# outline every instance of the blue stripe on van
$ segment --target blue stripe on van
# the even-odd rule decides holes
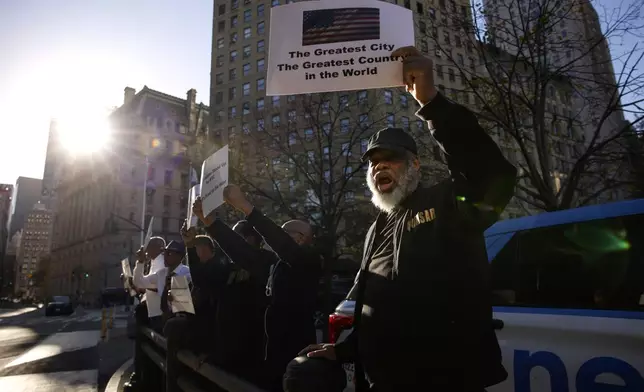
[[[631,319],[644,320],[644,311],[640,312],[636,311],[621,311],[605,310],[583,309],[572,309],[550,308],[517,307],[496,306],[493,308],[494,312],[507,313],[537,314],[552,315],[563,315],[587,317],[608,318]]]

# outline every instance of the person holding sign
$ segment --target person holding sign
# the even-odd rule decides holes
[[[316,336],[313,319],[322,267],[321,257],[312,249],[313,233],[309,224],[302,221],[290,221],[280,227],[264,215],[248,201],[239,187],[235,185],[228,185],[224,190],[225,202],[246,215],[246,224],[260,234],[277,256],[277,262],[270,267],[270,274],[264,289],[268,304],[264,320],[265,338],[265,360],[266,378],[262,384],[271,391],[282,391],[282,377],[288,364],[301,348],[316,341]],[[195,204],[194,212],[207,227],[208,232],[218,241],[234,262],[244,262],[243,267],[248,267],[252,274],[258,267],[267,268],[275,258],[263,256],[256,250],[241,246],[239,240],[233,242],[232,236],[226,241],[221,241],[223,228],[222,223],[204,216],[199,199]],[[256,265],[264,260],[264,266]],[[246,227],[241,234],[248,233]],[[228,249],[223,247],[229,243]]]
[[[362,264],[354,289],[357,293],[353,331],[347,339],[337,344],[318,344],[307,347],[299,355],[355,363],[357,391],[375,390],[379,392],[430,391],[481,392],[507,378],[493,325],[490,287],[488,281],[488,264],[483,233],[498,217],[512,197],[517,171],[505,158],[468,109],[447,99],[434,86],[432,61],[413,47],[402,47],[391,54],[403,58],[403,79],[407,89],[420,105],[417,116],[428,122],[432,137],[445,154],[451,178],[429,187],[420,186],[420,165],[416,144],[412,137],[402,129],[389,128],[378,131],[371,138],[363,158],[370,163],[366,181],[373,193],[372,202],[381,212],[367,233]]]

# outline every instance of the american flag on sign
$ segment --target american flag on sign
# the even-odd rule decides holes
[[[333,43],[342,42],[359,41],[380,39],[380,9],[376,8],[338,8],[336,9],[329,9],[304,11],[303,16],[303,24],[302,45],[304,46]]]

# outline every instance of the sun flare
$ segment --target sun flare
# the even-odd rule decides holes
[[[111,131],[107,119],[103,116],[85,116],[79,117],[58,119],[58,128],[61,144],[70,154],[77,155],[85,155],[98,152],[106,148],[109,143]]]

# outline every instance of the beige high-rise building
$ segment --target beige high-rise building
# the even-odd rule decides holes
[[[49,255],[50,244],[51,236],[50,236],[53,220],[53,215],[51,210],[47,209],[46,205],[40,202],[35,204],[32,210],[25,219],[24,225],[20,242],[20,248],[17,254],[15,277],[14,294],[19,297],[22,296],[30,296],[34,295],[34,283],[33,279],[34,275],[39,269],[41,260]]]
[[[65,175],[57,189],[58,201],[55,218],[49,290],[64,295],[77,295],[83,303],[98,301],[101,289],[120,286],[121,260],[132,255],[140,247],[141,235],[153,217],[153,235],[163,236],[167,241],[180,239],[179,230],[187,210],[187,199],[190,182],[190,163],[186,151],[193,142],[196,133],[205,132],[208,107],[196,101],[196,90],[190,89],[184,100],[146,87],[137,93],[133,88],[125,88],[124,103],[108,117],[112,133],[105,150],[90,156],[80,156],[65,169]],[[143,212],[143,197],[146,197],[146,206]]]
[[[318,227],[324,219],[321,215],[340,207],[356,205],[367,213],[374,212],[369,203],[370,193],[365,184],[365,166],[359,160],[372,133],[389,125],[407,129],[416,137],[429,182],[446,174],[439,153],[430,141],[427,126],[413,115],[418,108],[412,97],[400,88],[352,91],[323,94],[306,94],[283,96],[266,96],[266,65],[269,50],[270,8],[292,2],[283,0],[242,1],[236,0],[214,0],[210,102],[211,112],[210,128],[218,145],[230,143],[232,164],[237,167],[232,177],[253,192],[255,203],[264,203],[264,211],[274,215],[309,216]],[[426,0],[422,1],[388,1],[412,10],[416,27],[417,47],[436,61],[439,89],[450,97],[458,99],[456,92],[461,84],[445,55],[433,47],[428,37],[441,13],[439,8],[443,1]],[[464,62],[477,63],[469,57],[473,50],[465,45],[468,40],[457,38],[459,28],[440,28],[440,34],[452,36],[455,43],[451,54]],[[347,214],[339,227],[353,226],[356,222],[369,223],[371,218]],[[460,1],[455,5],[462,14],[460,23],[466,23],[470,15],[468,1]],[[346,241],[339,237],[337,242],[341,248]]]

